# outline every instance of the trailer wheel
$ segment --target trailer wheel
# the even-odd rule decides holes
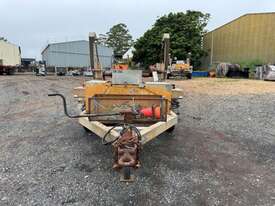
[[[92,133],[89,129],[83,126],[83,129],[86,131],[84,132],[91,133]]]
[[[176,126],[174,126],[170,127],[167,131],[168,133],[172,133],[174,131],[175,127]]]
[[[187,79],[190,79],[188,80],[192,79],[192,74],[187,74]]]
[[[131,168],[129,166],[125,166],[124,168],[123,166],[123,176],[125,180],[129,180],[131,177]]]

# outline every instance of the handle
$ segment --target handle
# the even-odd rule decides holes
[[[57,96],[61,97],[61,98],[63,102],[63,106],[65,115],[69,117],[70,118],[76,118],[91,117],[107,116],[112,116],[121,115],[121,113],[108,113],[96,114],[92,114],[76,115],[70,115],[67,110],[67,106],[66,99],[62,94],[58,93],[51,93],[53,94],[49,94],[47,95],[51,97],[53,96]]]

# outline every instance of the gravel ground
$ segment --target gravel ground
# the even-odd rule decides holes
[[[72,98],[71,92],[73,87],[78,86],[84,81],[80,78],[64,77],[4,76],[0,76],[0,205],[145,205],[275,205],[275,130],[273,125],[275,121],[275,83],[249,80],[207,79],[197,79],[189,81],[174,81],[178,86],[184,88],[184,97],[180,111],[180,121],[173,134],[164,134],[155,140],[145,145],[142,152],[142,168],[136,171],[136,182],[129,184],[119,182],[119,174],[111,169],[112,163],[111,148],[101,145],[100,139],[91,134],[87,134],[77,121],[66,118],[61,111],[62,107],[60,99],[47,97],[47,93],[57,91],[67,95],[71,112],[77,112],[76,103]]]

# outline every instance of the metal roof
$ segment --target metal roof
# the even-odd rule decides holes
[[[232,20],[225,24],[216,28],[217,29],[214,29],[206,33],[207,34],[213,32],[222,28],[225,26],[230,24],[244,17],[254,15],[275,15],[275,12],[261,12],[259,13],[248,13],[241,16],[233,20]]]
[[[41,54],[43,54],[46,49],[52,45],[56,45],[65,44],[71,43],[84,42],[82,41],[87,42],[89,41],[85,40],[73,40],[75,41],[72,41],[58,42],[46,44],[48,45],[42,50]]]
[[[76,67],[85,67],[90,65],[89,46],[89,42],[86,40],[79,40],[77,41],[71,41],[63,42],[48,44],[46,48],[42,51],[42,59],[46,61],[46,62],[49,66],[53,66]],[[113,58],[113,49],[105,46],[99,45],[97,45],[98,53],[98,55],[100,59],[100,61],[103,65],[103,67],[111,67],[111,63]]]

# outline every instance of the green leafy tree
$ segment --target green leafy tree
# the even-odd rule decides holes
[[[99,34],[98,39],[97,37],[97,42],[98,40],[99,44],[106,46],[108,45],[106,43],[107,39],[107,35],[105,34]]]
[[[133,42],[132,36],[130,35],[129,30],[128,30],[126,25],[122,23],[120,23],[118,24],[113,26],[107,34],[106,45],[110,47],[114,48],[114,52],[116,56],[121,56],[132,46]]]
[[[143,36],[138,39],[134,46],[136,50],[135,49],[133,60],[136,62],[142,63],[145,66],[159,62],[162,62],[162,38],[164,33],[170,33],[170,53],[172,58],[177,57],[178,60],[184,60],[188,57],[188,53],[191,53],[192,64],[197,68],[200,64],[200,60],[202,56],[206,55],[206,53],[202,48],[202,38],[206,31],[205,28],[207,25],[210,16],[209,14],[205,14],[199,11],[189,11],[189,10],[185,13],[181,12],[175,13],[170,13],[159,18],[156,21],[152,28],[145,32]]]

